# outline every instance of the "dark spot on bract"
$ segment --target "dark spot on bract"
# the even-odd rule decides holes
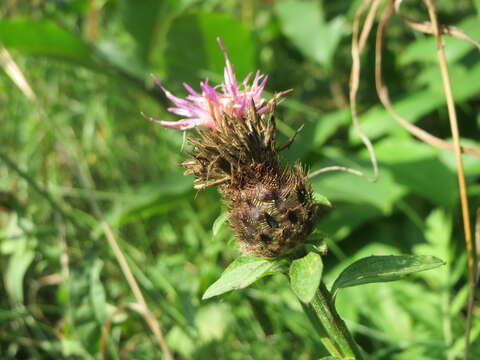
[[[278,227],[279,225],[278,223],[272,216],[265,212],[264,215],[264,216],[269,227],[273,229]]]
[[[255,226],[248,221],[244,219],[242,219],[242,222],[244,227],[246,231],[247,232],[251,234],[251,235],[255,234],[256,230]]]
[[[217,160],[218,166],[220,168],[224,171],[228,173],[232,172],[231,171],[231,166],[229,162],[223,158],[221,158]]]
[[[263,233],[261,234],[260,235],[260,240],[265,243],[267,243],[271,242],[272,239],[271,238],[269,235]]]
[[[292,210],[288,212],[287,216],[288,220],[292,223],[297,223],[298,219],[298,218],[294,210]]]
[[[283,229],[282,234],[283,239],[288,239],[290,237],[291,233],[292,233],[290,229],[286,228],[287,229]]]
[[[302,185],[300,185],[297,189],[297,198],[299,202],[305,202],[307,193],[305,187]]]

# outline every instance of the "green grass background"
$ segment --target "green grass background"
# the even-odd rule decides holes
[[[36,95],[31,101],[1,68],[0,83],[0,359],[161,359],[161,352],[142,316],[135,309],[135,300],[103,233],[100,220],[109,222],[150,307],[163,328],[169,346],[177,359],[316,359],[327,354],[283,276],[273,276],[246,289],[201,302],[203,292],[238,254],[230,231],[226,225],[213,234],[212,225],[225,209],[215,189],[194,192],[191,177],[184,177],[178,164],[186,158],[183,133],[157,126],[140,116],[140,110],[159,119],[174,120],[166,110],[167,101],[148,76],[153,72],[175,93],[185,94],[180,85],[184,81],[196,88],[203,77],[220,83],[224,62],[215,38],[222,37],[239,77],[258,69],[269,74],[268,92],[295,89],[278,110],[280,141],[292,135],[301,124],[306,126],[285,156],[287,162],[299,159],[312,170],[334,164],[370,171],[368,156],[352,126],[347,103],[352,19],[360,1],[333,1],[60,0],[26,1],[3,0],[0,4],[0,44],[8,50]],[[317,228],[329,235],[329,252],[325,259],[326,282],[331,283],[342,269],[361,256],[391,254],[432,254],[446,261],[448,265],[395,283],[366,285],[342,290],[337,299],[338,309],[371,359],[393,360],[462,359],[466,318],[466,258],[453,155],[417,141],[396,123],[379,104],[374,88],[374,42],[371,38],[363,55],[359,107],[363,128],[375,145],[381,174],[376,184],[346,173],[329,173],[313,179],[315,191],[331,200],[335,209],[321,220]],[[448,139],[450,134],[433,38],[411,31],[397,19],[391,23],[386,41],[384,71],[395,108],[406,118],[439,137]],[[463,143],[479,147],[480,56],[473,46],[456,39],[445,39]],[[479,1],[437,1],[441,23],[460,27],[475,39],[480,39]],[[480,204],[480,160],[465,155],[464,160],[472,213]],[[479,306],[474,307],[471,359],[480,358]],[[426,10],[416,1],[405,3],[403,13],[417,20],[426,20]]]

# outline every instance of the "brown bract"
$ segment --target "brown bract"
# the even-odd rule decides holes
[[[246,116],[241,119],[224,115],[217,122],[214,129],[198,129],[198,136],[191,136],[187,139],[195,148],[190,154],[191,158],[180,165],[186,169],[185,174],[195,174],[195,189],[201,189],[217,185],[229,208],[229,221],[239,241],[242,253],[253,256],[270,257],[282,255],[301,245],[313,230],[319,215],[327,207],[314,201],[311,186],[300,163],[293,166],[282,166],[279,160],[279,151],[285,147],[277,148],[274,111],[279,98],[275,96],[268,104],[268,111],[260,116],[252,102]]]

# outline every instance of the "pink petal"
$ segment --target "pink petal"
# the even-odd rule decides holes
[[[163,121],[153,120],[156,122],[163,126],[163,127],[181,130],[187,130],[199,125],[203,125],[205,121],[204,119],[193,118],[190,118],[186,119],[182,119],[178,121],[172,121],[174,122],[167,121]]]

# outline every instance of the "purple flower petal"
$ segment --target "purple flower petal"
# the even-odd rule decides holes
[[[167,109],[168,111],[186,118],[184,118],[176,122],[162,121],[149,117],[142,113],[143,116],[152,121],[159,123],[164,127],[185,130],[201,125],[211,129],[215,128],[216,119],[219,119],[224,114],[238,118],[240,122],[249,110],[250,106],[254,106],[259,114],[263,114],[269,110],[269,105],[264,105],[265,101],[262,97],[262,93],[266,85],[268,77],[257,71],[251,85],[248,84],[254,74],[250,72],[240,84],[238,82],[227,52],[223,43],[218,37],[217,40],[224,55],[226,65],[224,69],[224,83],[213,86],[210,85],[207,79],[200,83],[201,94],[193,89],[190,85],[183,83],[184,88],[187,90],[188,94],[185,98],[176,97],[165,88],[158,78],[154,77],[156,84],[160,87],[167,97],[175,106]],[[276,97],[279,97],[287,92],[277,93]]]

